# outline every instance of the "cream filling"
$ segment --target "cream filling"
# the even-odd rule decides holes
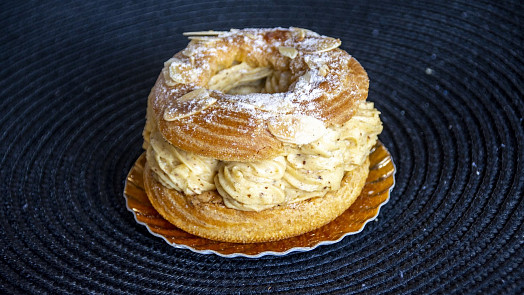
[[[155,173],[159,181],[165,186],[176,190],[188,195],[200,194],[206,191],[215,190],[214,177],[216,175],[219,161],[215,159],[204,157],[178,149],[166,141],[158,130],[154,129],[149,135],[149,145],[147,149],[146,156],[147,161],[151,168]]]
[[[382,131],[382,124],[379,117],[379,113],[371,102],[362,102],[353,117],[347,122],[340,126],[329,127],[321,138],[310,143],[301,145],[286,143],[284,154],[270,160],[250,162],[220,161],[180,150],[167,142],[156,128],[150,127],[146,132],[147,160],[160,181],[164,186],[175,189],[188,195],[192,195],[216,189],[223,199],[226,206],[233,209],[249,211],[259,211],[280,205],[297,202],[310,198],[324,196],[327,192],[339,189],[344,174],[363,164],[371,149],[376,143],[378,134]],[[149,116],[147,126],[155,126]]]

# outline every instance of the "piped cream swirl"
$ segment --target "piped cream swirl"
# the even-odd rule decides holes
[[[231,208],[250,211],[260,211],[274,206],[286,202],[285,186],[281,181],[286,171],[286,161],[282,155],[271,160],[252,162],[223,162],[215,178],[215,182],[218,192],[223,198],[225,205]]]
[[[159,181],[165,186],[182,192],[188,195],[198,194],[215,189],[214,178],[218,169],[218,160],[199,156],[193,153],[190,153],[177,148],[168,143],[156,129],[149,135],[149,146],[146,154],[147,162],[156,174]]]

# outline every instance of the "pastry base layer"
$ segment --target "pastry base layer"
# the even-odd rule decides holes
[[[330,222],[347,210],[359,195],[365,183],[369,170],[369,158],[363,165],[347,173],[343,178],[340,189],[329,193],[322,197],[276,207],[258,212],[250,211],[243,211],[227,208],[216,191],[212,191],[193,196],[187,196],[175,190],[167,188],[157,181],[153,173],[146,163],[144,171],[144,188],[153,207],[168,221],[182,230],[195,235],[213,240],[237,243],[249,243],[275,241],[299,235],[318,228]]]

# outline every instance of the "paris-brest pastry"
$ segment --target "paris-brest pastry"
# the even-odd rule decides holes
[[[186,33],[190,40],[188,46],[166,62],[149,96],[146,125],[143,133],[146,162],[144,170],[144,186],[152,205],[166,220],[183,230],[198,236],[219,241],[245,243],[273,241],[299,235],[325,225],[347,210],[361,192],[369,171],[368,156],[382,129],[379,113],[371,102],[366,102],[369,83],[368,76],[357,60],[339,48],[341,41],[299,28],[233,30],[224,32],[210,31]]]

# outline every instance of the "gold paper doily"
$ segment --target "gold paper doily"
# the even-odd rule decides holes
[[[394,179],[395,167],[391,156],[382,143],[378,142],[370,154],[370,171],[364,188],[354,204],[340,216],[327,225],[313,231],[294,237],[278,241],[262,243],[240,244],[214,241],[196,236],[179,229],[164,219],[152,206],[143,188],[143,168],[145,161],[144,153],[139,157],[129,172],[125,186],[124,193],[128,210],[133,213],[137,222],[146,226],[149,231],[154,235],[162,238],[171,245],[175,247],[188,249],[198,253],[205,254],[213,253],[225,257],[260,257],[266,255],[282,255],[296,251],[307,251],[322,245],[336,243],[346,236],[360,232],[364,227],[366,223],[376,218],[382,205],[388,201],[390,192],[394,185]]]

